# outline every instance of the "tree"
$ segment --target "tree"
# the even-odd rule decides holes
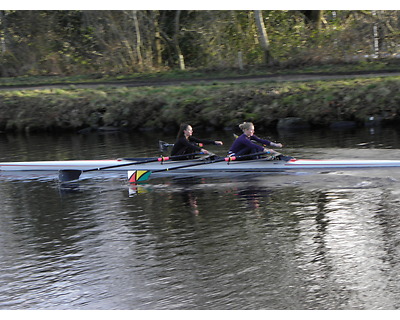
[[[143,62],[141,50],[142,50],[142,45],[141,34],[138,20],[137,11],[135,10],[133,10],[132,14],[134,22],[134,26],[136,35],[136,52],[139,66],[141,67],[143,66]]]
[[[160,33],[166,42],[172,49],[175,53],[177,59],[173,59],[170,57],[171,60],[177,60],[180,70],[185,70],[185,61],[184,56],[181,49],[180,42],[181,14],[181,10],[176,11],[167,11],[163,12],[162,21],[162,28],[160,29]]]
[[[375,15],[371,10],[334,11],[322,10],[186,10],[103,10],[97,11],[81,10],[4,10],[0,12],[0,76],[36,75],[45,74],[82,74],[86,73],[121,74],[178,68],[182,70],[189,68],[225,69],[238,67],[238,55],[242,58],[240,66],[271,65],[275,60],[286,66],[337,61],[350,61],[378,55],[382,57],[399,54],[400,31],[400,12],[392,10],[378,10]]]
[[[310,26],[315,30],[318,31],[321,29],[321,25],[323,13],[323,10],[303,10],[299,11],[305,16],[305,23]]]
[[[1,53],[4,55],[6,51],[6,18],[3,10],[0,10],[0,39]]]
[[[269,41],[265,26],[264,24],[262,12],[260,10],[256,10],[254,11],[256,24],[257,25],[260,42],[264,55],[264,63],[267,65],[271,64],[273,61],[272,55],[271,54]]]

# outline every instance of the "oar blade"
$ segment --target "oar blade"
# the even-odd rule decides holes
[[[81,170],[60,170],[59,173],[59,181],[62,182],[66,182],[75,180],[79,179],[80,176],[82,172]]]
[[[132,184],[146,181],[148,180],[152,172],[151,171],[143,170],[134,170],[132,171],[128,171],[128,179],[129,183],[133,183]]]

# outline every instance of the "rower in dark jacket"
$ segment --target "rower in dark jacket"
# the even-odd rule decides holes
[[[223,145],[223,141],[217,141],[201,139],[196,138],[192,136],[193,132],[193,128],[188,124],[181,124],[180,129],[178,133],[177,138],[174,144],[173,148],[171,152],[171,156],[190,154],[194,153],[199,152],[206,154],[210,154],[210,152],[202,148],[203,145],[207,145],[211,144],[216,145]],[[192,158],[194,157],[189,157]]]
[[[281,148],[283,144],[279,143],[275,143],[268,140],[262,139],[253,134],[255,132],[253,123],[249,122],[245,122],[241,124],[240,123],[239,127],[244,133],[236,139],[229,150],[229,154],[237,156],[256,153],[262,152],[266,152],[270,151],[272,153],[276,153],[274,150],[265,148],[265,146],[277,147]],[[262,144],[264,146],[257,145],[255,142]]]

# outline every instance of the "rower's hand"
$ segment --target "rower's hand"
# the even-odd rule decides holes
[[[280,143],[271,143],[272,148],[273,147],[281,148],[284,146]]]
[[[203,149],[200,151],[207,155],[207,156],[201,158],[205,158],[203,159],[207,158],[208,159],[214,156],[215,156],[215,154],[205,149]]]
[[[270,149],[264,148],[263,152],[273,155],[275,154],[279,154],[279,153],[272,149]]]
[[[215,144],[218,145],[223,145],[223,142],[221,141],[215,141]]]

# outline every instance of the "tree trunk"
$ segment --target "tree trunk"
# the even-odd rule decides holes
[[[270,48],[268,36],[265,27],[263,19],[262,13],[259,9],[254,11],[255,15],[255,19],[258,30],[258,34],[260,39],[260,43],[264,54],[264,63],[267,65],[272,64],[273,60],[270,50]]]
[[[321,25],[323,10],[302,10],[301,13],[303,13],[306,19],[305,18],[305,23],[311,25],[314,30],[318,31],[321,29]]]
[[[179,65],[180,70],[185,70],[185,66],[184,57],[181,50],[179,43],[180,23],[180,15],[181,11],[179,10],[177,10],[175,18],[175,29],[174,36],[173,40],[174,44],[178,59]]]
[[[373,24],[373,38],[374,58],[379,58],[380,56],[380,45],[379,28],[376,10],[372,10],[372,14],[375,19],[373,20],[375,20]]]
[[[152,45],[154,53],[154,55],[153,55],[156,66],[159,67],[162,65],[162,53],[161,34],[158,20],[159,16],[159,12],[157,11],[152,11],[154,10],[150,11],[151,17],[151,21],[154,34],[153,45]]]
[[[0,11],[0,38],[1,52],[3,55],[6,51],[6,40],[5,42],[6,34],[6,22],[5,18],[4,13],[1,9]]]
[[[143,67],[143,61],[141,51],[142,44],[141,41],[141,36],[138,19],[137,16],[137,11],[135,10],[133,10],[133,17],[136,34],[136,52],[139,66],[142,67]]]

